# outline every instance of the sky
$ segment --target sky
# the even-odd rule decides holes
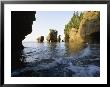
[[[72,11],[36,11],[36,16],[35,14],[36,19],[37,20],[33,21],[32,30],[32,32],[26,36],[26,37],[23,41],[23,42],[30,41],[36,41],[37,37],[42,36],[44,36],[44,41],[46,41],[46,37],[48,36],[49,30],[50,29],[56,29],[58,31],[58,35],[61,35],[62,40],[64,37],[64,31],[65,25],[71,20],[71,16],[72,17],[74,12]]]

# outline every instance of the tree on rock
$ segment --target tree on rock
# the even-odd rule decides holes
[[[58,31],[53,29],[49,29],[50,32],[49,33],[46,39],[47,39],[48,42],[57,42],[57,35]]]

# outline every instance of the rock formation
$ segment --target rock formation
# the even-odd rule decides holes
[[[23,49],[22,40],[24,40],[26,35],[30,34],[32,30],[32,26],[33,22],[35,19],[35,13],[37,12],[33,11],[11,11],[11,54],[12,52],[11,57],[12,55],[11,59],[12,57],[11,61],[12,69],[15,68],[20,65],[21,67],[21,60],[22,60],[24,59],[20,56],[22,55],[21,49]]]
[[[84,42],[95,43],[99,43],[100,41],[100,12],[98,11],[86,11],[85,13],[84,11],[83,17],[80,23],[79,28],[80,29],[73,28],[69,29],[68,33],[69,32],[68,38],[69,36],[69,42],[80,42],[78,43],[82,42],[80,43]]]
[[[64,42],[64,40],[61,41]]]
[[[48,42],[57,42],[57,31],[52,29],[50,29],[50,31],[46,39],[47,39]]]
[[[76,42],[80,43],[84,42],[83,38],[81,37],[79,31],[77,29],[73,28],[72,28],[69,33],[69,42],[71,42],[78,43]]]
[[[12,39],[12,48],[20,49],[23,48],[22,41],[23,40],[24,40],[26,35],[30,34],[32,31],[32,25],[34,20],[35,22],[35,13],[37,12],[33,11],[12,11],[11,14],[11,28],[12,32],[11,33],[12,37],[11,35]]]
[[[100,42],[100,12],[98,11],[87,11],[89,12],[85,12],[82,20],[79,27],[79,31],[80,35],[85,41],[90,42]]]
[[[59,35],[57,39],[58,42],[60,42],[61,38],[60,36],[62,35]]]
[[[39,42],[43,42],[44,40],[44,36],[41,36],[37,38],[38,43]]]

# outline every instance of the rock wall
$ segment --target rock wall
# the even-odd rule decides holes
[[[12,11],[11,14],[11,68],[12,70],[17,67],[24,66],[22,65],[24,58],[22,56],[22,50],[20,49],[23,49],[22,40],[24,40],[26,35],[30,34],[32,31],[32,26],[33,22],[35,19],[35,13],[37,12],[33,11]]]
[[[11,33],[12,37],[11,35],[12,39],[12,48],[15,48],[15,50],[23,48],[22,41],[23,40],[24,40],[26,35],[30,34],[32,31],[32,25],[34,20],[35,22],[35,13],[37,12],[33,11],[12,11],[11,14]]]
[[[12,37],[11,35],[12,39],[12,48],[13,46],[17,48],[15,49],[19,49],[23,48],[22,44],[22,40],[24,40],[26,35],[30,34],[32,31],[32,25],[34,20],[35,22],[35,13],[37,12],[33,11],[12,11],[11,14],[11,28],[12,32],[11,33]]]
[[[79,27],[79,32],[81,36],[84,40],[88,41],[92,40],[90,41],[94,40],[93,41],[95,40],[99,42],[101,41],[99,41],[100,39],[100,12],[98,11],[88,11],[90,12],[85,12],[82,20]]]
[[[79,30],[78,30],[74,28],[73,27],[70,31],[69,36],[69,42],[71,42],[78,43],[76,42],[80,43],[78,42],[84,42],[83,38],[80,36]]]
[[[82,19],[80,24],[79,29],[72,28],[69,33],[69,42],[88,42],[92,43],[95,42],[93,43],[98,42],[99,44],[100,40],[100,12],[98,11],[87,11],[89,12],[84,12],[83,19]]]

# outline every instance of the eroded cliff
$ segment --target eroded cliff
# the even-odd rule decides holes
[[[12,11],[11,14],[11,33],[12,37],[11,35],[12,39],[12,48],[16,48],[16,50],[19,49],[23,48],[22,41],[23,40],[24,40],[26,35],[30,34],[32,31],[32,26],[33,22],[35,19],[35,13],[37,12],[33,11]]]
[[[33,11],[12,11],[11,14],[11,59],[12,57],[11,61],[12,69],[17,67],[17,66],[21,65],[22,61],[20,61],[24,59],[20,56],[22,55],[21,49],[23,49],[22,40],[24,40],[25,36],[31,33],[32,31],[32,26],[33,22],[35,19],[35,13],[37,12]]]
[[[77,42],[75,43],[79,42],[78,43],[82,42],[95,43],[99,43],[100,41],[100,12],[98,11],[86,11],[88,12],[84,12],[83,17],[80,23],[79,28],[79,29],[74,28],[74,27],[70,29],[69,30],[69,42]]]

